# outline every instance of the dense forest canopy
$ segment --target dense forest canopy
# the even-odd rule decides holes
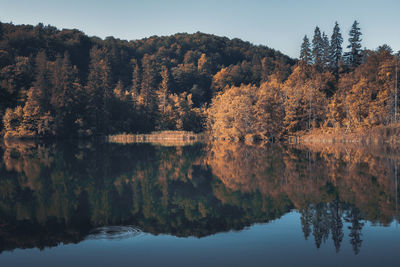
[[[281,80],[286,80],[295,61],[279,52],[264,46],[256,46],[238,39],[231,39],[198,32],[194,34],[181,33],[166,37],[152,37],[134,41],[127,41],[108,36],[105,40],[95,37],[90,37],[77,30],[59,30],[55,27],[39,24],[35,26],[0,23],[0,111],[6,136],[24,137],[75,136],[87,136],[120,132],[144,132],[167,129],[203,131],[205,109],[215,95],[226,87],[252,83],[258,85],[265,81],[273,73],[277,73]]]
[[[362,34],[359,23],[355,20],[348,35],[348,45],[343,49],[343,37],[338,23],[335,23],[330,37],[317,26],[313,38],[304,37],[301,46],[299,60],[292,59],[277,51],[264,46],[256,46],[238,39],[231,39],[198,32],[193,34],[181,33],[165,37],[154,36],[140,40],[128,41],[108,37],[103,40],[96,37],[89,37],[77,30],[59,30],[55,27],[39,24],[35,26],[0,23],[0,115],[3,119],[1,127],[5,137],[84,137],[125,132],[148,132],[156,130],[188,130],[198,132],[209,130],[212,136],[232,139],[255,138],[282,139],[289,135],[317,129],[339,132],[356,130],[397,123],[398,97],[397,91],[398,83],[398,57],[387,44],[372,50],[362,48]]]
[[[304,133],[317,128],[323,132],[348,132],[371,128],[380,125],[396,124],[398,120],[398,57],[388,45],[383,45],[374,50],[362,49],[362,35],[359,23],[355,20],[349,33],[347,51],[343,53],[342,43],[343,39],[338,23],[335,23],[330,41],[326,34],[317,26],[312,41],[305,35],[300,50],[300,60],[294,65],[291,73],[287,79],[282,79],[273,72],[260,86],[250,85],[233,86],[214,98],[208,110],[208,124],[213,136],[242,139],[248,136],[261,138],[278,139],[288,135]]]

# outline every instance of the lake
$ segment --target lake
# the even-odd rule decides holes
[[[353,145],[325,145],[293,146],[276,144],[264,146],[229,142],[180,146],[166,146],[146,144],[97,144],[86,142],[68,143],[5,142],[0,148],[0,266],[268,266],[398,266],[400,260],[399,193],[398,179],[400,150],[388,147],[365,147]]]

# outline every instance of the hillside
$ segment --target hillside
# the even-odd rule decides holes
[[[8,108],[14,109],[7,114],[8,132],[10,136],[28,137],[39,136],[64,136],[79,135],[83,136],[119,132],[145,132],[161,129],[202,131],[204,116],[200,108],[210,103],[212,97],[227,86],[238,86],[242,83],[260,85],[271,73],[278,73],[281,80],[285,80],[289,76],[294,60],[273,49],[263,46],[256,46],[244,41],[197,32],[193,34],[180,33],[170,36],[159,37],[155,36],[139,40],[129,41],[108,37],[104,40],[96,37],[90,37],[78,30],[60,29],[40,24],[35,26],[0,23],[0,114],[2,118]]]

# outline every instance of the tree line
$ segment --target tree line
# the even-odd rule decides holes
[[[0,126],[6,137],[68,137],[75,136],[84,137],[125,132],[147,132],[155,130],[191,130],[197,132],[204,130],[206,110],[213,97],[219,92],[230,86],[238,86],[243,83],[261,84],[274,72],[282,81],[287,78],[295,61],[279,52],[264,46],[256,46],[244,41],[200,33],[190,34],[183,33],[165,37],[154,36],[140,40],[126,41],[110,37],[104,39],[89,37],[77,30],[59,29],[41,24],[35,26],[0,23],[0,115],[3,119]]]
[[[264,46],[256,46],[244,41],[200,33],[190,34],[183,33],[165,37],[153,37],[132,41],[126,41],[108,37],[103,40],[96,37],[89,37],[77,30],[62,30],[40,24],[36,26],[0,23],[0,110],[2,132],[7,137],[84,137],[125,132],[148,132],[156,130],[185,130],[199,132],[209,129],[212,136],[241,139],[251,136],[260,138],[279,139],[297,133],[317,129],[328,131],[353,131],[397,122],[396,66],[398,57],[387,44],[373,50],[362,48],[362,35],[359,23],[355,20],[349,32],[347,51],[343,51],[343,38],[339,24],[335,23],[330,39],[317,25],[312,40],[304,36],[300,49],[299,61],[292,59],[279,52]]]
[[[382,125],[397,123],[397,93],[398,81],[396,74],[399,58],[388,45],[383,45],[374,50],[362,49],[362,35],[359,23],[355,20],[349,33],[347,51],[343,53],[343,39],[339,25],[335,23],[330,41],[326,34],[316,26],[311,43],[309,38],[305,36],[301,45],[299,60],[292,68],[292,73],[283,81],[274,72],[260,85],[255,84],[230,87],[215,97],[207,111],[207,121],[212,135],[229,138],[242,138],[251,137],[280,139],[286,136],[315,129],[338,132],[355,131]]]

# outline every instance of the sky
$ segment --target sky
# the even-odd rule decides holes
[[[265,45],[280,51],[292,57],[298,58],[300,44],[306,33],[311,40],[317,24],[330,38],[335,21],[339,23],[344,40],[344,47],[347,46],[348,33],[354,20],[359,20],[363,38],[362,45],[369,49],[374,49],[383,44],[388,44],[395,51],[400,50],[400,0],[283,0],[173,0],[56,0],[0,0],[0,21],[18,24],[35,24],[41,23],[67,29],[76,28],[91,36],[96,36],[103,38],[110,36],[117,38],[129,40],[139,39],[156,35],[160,36],[169,35],[179,32],[193,33],[198,31],[233,38],[239,38],[257,45]]]

